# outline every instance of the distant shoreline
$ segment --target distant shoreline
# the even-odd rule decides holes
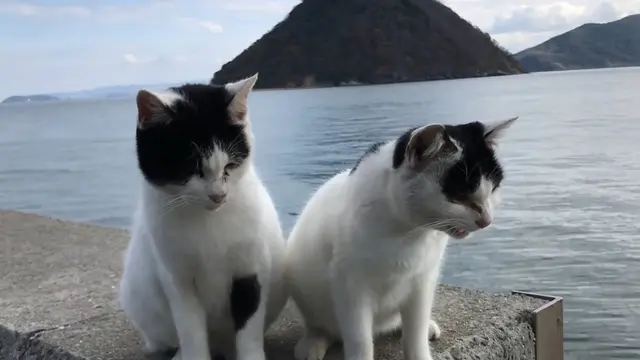
[[[449,78],[420,80],[402,81],[383,83],[368,84],[362,83],[351,83],[339,85],[317,85],[301,87],[260,88],[259,86],[253,91],[258,91],[262,92],[269,91],[298,90],[333,88],[343,88],[384,85],[403,84],[426,82],[456,80],[465,80],[495,77],[505,77],[541,73],[567,73],[581,71],[597,71],[636,68],[640,68],[640,66],[615,66],[613,67],[607,67],[583,69],[550,70],[546,71],[538,71],[527,73],[509,74],[484,75],[471,77]],[[36,103],[56,102],[60,101],[79,100],[111,100],[126,99],[135,96],[135,92],[130,94],[123,94],[119,96],[112,94],[108,96],[87,96],[85,97],[77,95],[72,97],[60,97],[53,95],[43,95],[48,97],[47,99],[35,100],[33,98],[37,95],[16,95],[10,96],[3,100],[0,105],[22,104],[31,102]],[[17,97],[33,99],[30,101],[6,101]],[[133,85],[124,85],[122,86],[141,88],[150,87],[143,85],[137,86]],[[175,86],[174,83],[163,88]],[[157,85],[154,87],[162,88],[163,86]]]

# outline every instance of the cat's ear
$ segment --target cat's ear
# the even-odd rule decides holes
[[[181,97],[178,94],[172,93],[161,94],[142,89],[137,93],[136,100],[138,115],[138,128],[143,130],[162,123],[168,123],[171,119],[170,115],[167,112],[167,107],[169,107]]]
[[[233,83],[226,84],[225,87],[233,97],[228,106],[228,111],[235,122],[240,123],[246,123],[247,108],[248,109],[247,105],[248,97],[258,79],[258,73],[257,73],[250,77]]]
[[[505,132],[519,117],[514,117],[509,119],[490,123],[484,125],[485,128],[484,137],[487,144],[492,149],[497,147],[498,142]]]
[[[441,124],[430,124],[414,130],[408,143],[406,150],[406,156],[411,167],[415,170],[422,170],[431,161],[443,155],[448,154],[457,153],[460,149],[445,133],[445,127]]]

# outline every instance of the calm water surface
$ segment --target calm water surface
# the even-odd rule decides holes
[[[566,359],[640,359],[640,107],[638,93],[640,69],[628,69],[538,74],[509,77],[350,88],[255,92],[251,98],[252,118],[257,141],[257,167],[273,195],[288,230],[312,190],[339,170],[351,166],[371,142],[398,136],[406,127],[432,122],[455,123],[476,120],[495,120],[518,115],[521,119],[510,130],[500,149],[506,171],[503,195],[504,201],[492,227],[468,241],[451,243],[443,280],[448,283],[493,291],[520,289],[565,296]],[[14,209],[111,226],[127,227],[140,181],[135,167],[134,146],[135,108],[132,99],[0,106],[0,208]]]

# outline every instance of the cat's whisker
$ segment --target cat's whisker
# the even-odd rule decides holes
[[[466,161],[464,162],[465,172],[465,178],[467,182],[468,182],[470,178],[470,173],[472,172],[468,171],[468,166]]]
[[[182,201],[174,203],[173,205],[163,209],[163,211],[161,215],[163,217],[172,212],[188,204],[188,202],[184,200],[182,200]]]
[[[241,134],[238,134],[230,143],[230,144],[226,146],[226,152],[229,153],[235,153],[238,145],[242,142]]]
[[[164,207],[170,207],[177,202],[188,200],[187,196],[183,195],[180,195],[168,201],[164,204]]]
[[[196,153],[193,155],[198,156],[200,156],[201,157],[203,153],[202,152],[201,148],[196,143],[192,141],[191,144],[195,149]]]
[[[163,207],[162,216],[164,216],[169,213],[187,205],[195,201],[196,203],[199,199],[197,197],[189,195],[183,194],[174,197],[169,200],[165,203]]]
[[[496,168],[495,167],[487,177],[488,178],[493,178],[494,174],[495,174],[501,169],[497,167]]]
[[[438,228],[445,226],[449,226],[451,220],[447,219],[442,219],[433,222],[424,224],[414,229],[408,233],[405,237],[410,237],[416,233],[419,232],[431,229],[439,230]]]
[[[471,173],[481,166],[481,164],[479,161],[478,163],[474,165],[474,166],[470,172]]]
[[[176,196],[172,198],[168,201],[167,202],[166,204],[170,204],[174,202],[182,199],[183,197],[184,199],[184,195],[178,195],[180,196]]]

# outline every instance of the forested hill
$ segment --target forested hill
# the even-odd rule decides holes
[[[516,56],[525,69],[532,72],[543,71],[600,68],[634,66],[640,66],[640,14],[629,16],[619,20],[602,24],[585,24],[577,28],[552,38],[538,45],[520,52]]]

